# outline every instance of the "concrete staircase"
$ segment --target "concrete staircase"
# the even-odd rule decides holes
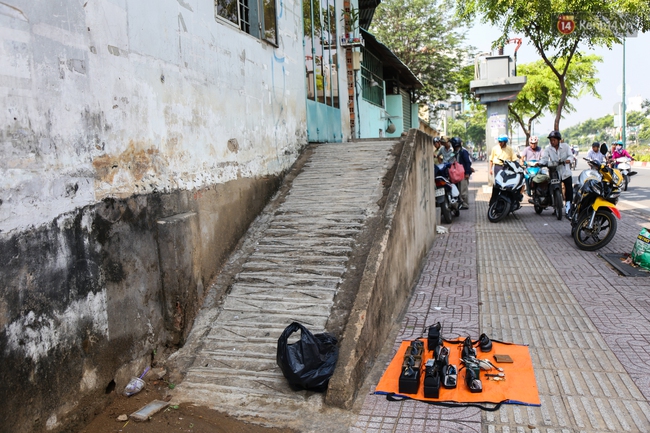
[[[201,311],[186,346],[177,356],[192,358],[183,381],[174,390],[174,401],[194,402],[239,416],[278,421],[288,425],[295,419],[297,410],[321,411],[324,395],[307,391],[296,392],[291,390],[276,363],[277,339],[287,325],[294,321],[302,323],[315,333],[324,331],[336,294],[348,269],[350,255],[355,247],[355,238],[379,209],[377,204],[383,193],[382,179],[394,162],[391,152],[395,142],[391,141],[322,144],[315,148],[311,156],[295,179],[288,194],[276,197],[250,229],[250,249],[240,261],[239,270],[223,303],[210,306]]]

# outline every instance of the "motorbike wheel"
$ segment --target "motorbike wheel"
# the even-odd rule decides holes
[[[541,214],[543,210],[543,208],[539,205],[534,205],[534,209],[537,214]]]
[[[460,211],[459,207],[456,207],[456,208],[452,210],[452,215],[455,217],[459,217],[460,215]]]
[[[624,175],[623,186],[623,191],[627,191],[628,187],[629,180],[629,176],[628,175]]]
[[[489,207],[488,212],[488,220],[493,223],[499,222],[507,216],[510,212],[511,206],[511,202],[506,198],[502,196],[498,196],[494,203]]]
[[[608,244],[614,236],[617,230],[617,219],[610,210],[605,208],[597,211],[595,216],[593,229],[589,230],[587,227],[591,217],[591,211],[582,213],[574,227],[573,234],[574,242],[579,249],[586,251],[594,251]],[[604,238],[600,235],[606,232]]]
[[[556,216],[558,220],[562,220],[562,214],[564,209],[562,197],[562,193],[560,189],[556,189],[554,193],[554,207],[556,212]]]
[[[444,201],[441,205],[441,214],[443,222],[447,224],[451,224],[452,222],[452,218],[449,201],[447,197],[446,196]]]

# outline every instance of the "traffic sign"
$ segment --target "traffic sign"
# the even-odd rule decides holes
[[[558,16],[557,29],[560,33],[564,35],[568,35],[572,33],[575,29],[575,21],[573,15],[566,14],[562,14]]]

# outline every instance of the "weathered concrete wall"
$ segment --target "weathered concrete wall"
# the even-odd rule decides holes
[[[383,223],[377,233],[369,254],[357,297],[342,339],[339,360],[334,374],[330,381],[326,398],[327,404],[345,408],[351,407],[357,390],[386,338],[391,327],[403,308],[421,268],[422,263],[433,242],[435,234],[435,185],[433,181],[434,151],[432,137],[412,128],[408,134],[384,210]]]
[[[214,18],[213,1],[186,0],[113,0],[41,2],[22,0],[0,3],[0,61],[3,66],[0,93],[4,107],[0,112],[3,175],[1,184],[0,231],[7,232],[47,223],[62,213],[111,197],[198,188],[243,177],[276,174],[288,168],[306,141],[304,72],[300,2],[283,2],[278,20],[280,48],[275,47]]]
[[[192,0],[110,0],[41,2],[1,0],[0,5],[0,153],[0,400],[0,419],[12,421],[0,424],[0,432],[61,431],[74,422],[83,422],[105,403],[106,393],[119,388],[164,346],[183,343],[203,292],[254,217],[261,210],[306,143],[306,127],[301,2],[278,2],[278,48],[215,19],[213,1]]]

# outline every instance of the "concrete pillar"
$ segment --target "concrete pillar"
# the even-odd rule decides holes
[[[159,261],[161,269],[163,317],[165,328],[170,336],[171,343],[177,345],[183,344],[191,328],[198,309],[199,301],[203,296],[204,289],[200,269],[200,249],[196,247],[198,243],[199,232],[198,225],[198,215],[192,211],[162,219],[157,221]]]
[[[507,134],[508,128],[508,111],[509,101],[498,101],[496,102],[490,102],[486,104],[487,113],[486,136],[486,148],[487,156],[489,157],[491,151],[494,146],[497,145],[497,138],[501,135]]]

